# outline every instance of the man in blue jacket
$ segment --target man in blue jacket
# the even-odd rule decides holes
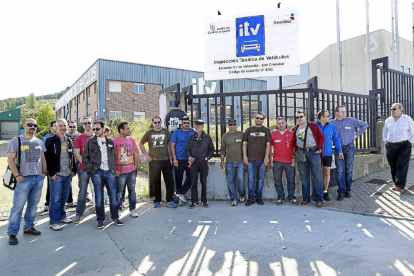
[[[353,177],[353,171],[355,150],[354,139],[363,134],[369,125],[365,122],[356,119],[351,117],[347,117],[345,106],[342,105],[335,108],[335,119],[330,121],[335,127],[340,138],[344,159],[338,159],[338,151],[335,149],[335,160],[337,169],[338,193],[342,195],[340,199],[344,196],[347,198],[351,198],[351,189]]]
[[[328,110],[322,109],[317,113],[318,119],[317,124],[324,136],[325,140],[322,150],[322,156],[323,186],[324,190],[323,199],[326,201],[330,201],[328,190],[330,181],[330,171],[332,163],[332,157],[333,153],[332,146],[332,141],[335,146],[338,152],[338,158],[343,160],[343,154],[340,139],[334,125],[329,123],[330,119],[330,115]],[[342,200],[344,197],[338,194],[337,200]]]

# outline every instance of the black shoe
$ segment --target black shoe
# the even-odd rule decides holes
[[[203,207],[208,208],[210,206],[206,203],[202,203],[202,205]]]
[[[16,236],[17,235],[11,234],[9,237],[9,245],[16,245],[18,244],[18,240]]]
[[[199,205],[198,203],[192,203],[189,207],[189,209],[193,209]]]
[[[351,198],[352,196],[351,195],[351,191],[347,191],[345,195],[346,198]]]
[[[245,204],[245,206],[250,206],[255,203],[253,202],[255,201],[249,200],[248,200]]]
[[[331,200],[329,196],[329,193],[328,192],[324,192],[323,196],[323,200],[328,201],[330,201]]]
[[[257,199],[256,202],[260,205],[264,205],[264,201],[261,199]]]
[[[344,195],[340,194],[339,194],[337,198],[337,201],[342,201],[344,199]]]
[[[37,230],[33,227],[31,229],[24,231],[24,234],[28,234],[36,236],[39,235],[41,235],[41,232]]]

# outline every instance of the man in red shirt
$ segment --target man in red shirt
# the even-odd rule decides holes
[[[83,126],[85,130],[83,133],[75,138],[74,151],[75,149],[75,157],[79,163],[78,166],[78,179],[79,191],[77,204],[76,211],[76,217],[74,222],[78,224],[82,221],[86,205],[86,201],[87,189],[90,178],[82,163],[82,155],[84,150],[84,146],[89,138],[93,136],[92,125],[92,119],[89,117],[83,117]]]
[[[269,163],[273,168],[275,186],[278,196],[277,205],[282,205],[285,200],[285,192],[283,187],[282,178],[282,174],[284,170],[285,172],[287,181],[288,199],[293,205],[297,205],[297,201],[295,195],[295,161],[293,155],[293,142],[294,136],[292,131],[286,129],[287,124],[284,118],[280,117],[277,120],[277,126],[278,130],[273,131],[271,134],[272,141],[271,142],[271,148],[269,154],[269,159],[271,159],[273,153],[273,163]]]

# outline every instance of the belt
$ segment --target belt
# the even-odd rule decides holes
[[[316,152],[318,150],[317,147],[314,147],[310,148],[304,148],[305,151]]]
[[[396,145],[409,143],[409,141],[407,140],[403,141],[390,143]]]
[[[349,144],[340,146],[343,148],[345,148],[351,145],[353,145],[353,143],[351,143]]]

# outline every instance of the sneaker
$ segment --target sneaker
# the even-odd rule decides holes
[[[26,234],[35,235],[33,236],[41,235],[41,232],[37,230],[33,227],[28,230],[24,231],[24,234]]]
[[[328,192],[324,192],[323,196],[323,200],[328,201],[330,201],[331,200],[329,196],[329,193]]]
[[[78,205],[73,202],[70,203],[68,203],[67,202],[66,207],[71,208],[75,207]]]
[[[16,245],[18,244],[18,240],[16,235],[12,234],[9,236],[9,245]]]
[[[82,223],[80,222],[83,220],[83,216],[77,215],[76,216],[74,222],[76,224]]]
[[[52,224],[51,226],[50,224],[50,229],[55,230],[53,231],[58,231],[62,230],[62,226],[61,226],[58,224]]]
[[[172,208],[176,208],[178,205],[173,201],[169,202],[166,204],[167,207]]]
[[[347,191],[345,195],[346,198],[351,198],[352,196],[351,195],[351,191]]]
[[[72,220],[66,217],[66,218],[63,219],[59,222],[61,223],[68,224],[74,222]]]
[[[337,201],[342,201],[344,199],[344,195],[340,194],[338,194]]]
[[[122,221],[120,220],[118,219],[120,218],[117,218],[112,221],[118,226],[123,226],[124,225]]]
[[[179,200],[179,206],[184,206],[185,204],[186,203],[181,200]]]
[[[290,200],[291,204],[296,206],[298,203],[297,204],[297,199],[293,198],[295,199],[292,199]]]
[[[262,199],[259,199],[255,201],[260,205],[264,205],[264,201]]]
[[[49,206],[44,206],[43,211],[44,212],[48,212],[49,210]]]
[[[208,203],[204,202],[206,203],[202,203],[202,206],[206,208],[210,208],[209,207]]]
[[[104,228],[104,224],[102,220],[98,220],[98,223],[97,228],[99,229],[103,229]]]
[[[158,208],[160,206],[160,202],[155,202],[154,204],[154,208]]]
[[[283,199],[278,199],[276,203],[278,205],[282,205],[283,204],[285,200]]]
[[[240,197],[239,202],[241,203],[245,202],[245,197]]]
[[[135,209],[133,210],[132,210],[130,214],[132,216],[130,217],[137,218],[139,216]]]
[[[245,202],[245,206],[250,206],[255,203],[253,202],[255,201],[250,200],[247,200],[246,204]]]
[[[238,202],[239,201],[236,200],[232,201],[231,206],[237,206]]]
[[[196,203],[192,203],[189,207],[189,209],[193,209],[199,205],[198,202]]]
[[[179,194],[178,193],[179,200],[180,200],[185,203],[186,201],[185,195]]]

